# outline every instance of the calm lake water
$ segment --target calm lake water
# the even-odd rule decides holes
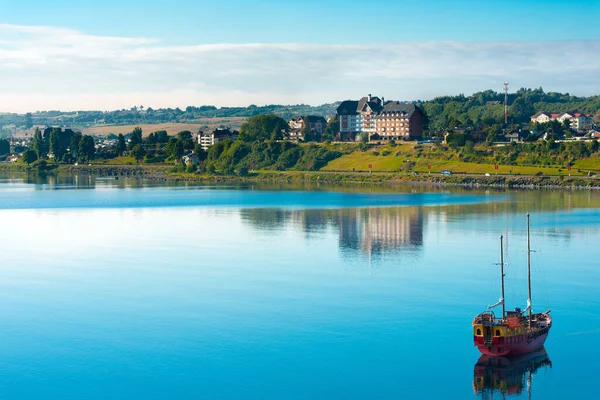
[[[528,397],[528,380],[533,399],[596,398],[600,332],[600,193],[583,191],[492,192],[407,187],[383,188],[328,186],[165,186],[152,182],[70,177],[28,177],[0,174],[0,397],[12,399],[198,399],[237,398],[260,399],[437,399],[502,398],[503,393],[516,399]],[[547,354],[534,359],[514,360],[507,366],[475,373],[479,355],[472,343],[472,317],[499,299],[499,236],[507,237],[506,306],[524,308],[527,296],[525,214],[531,212],[532,231],[533,303],[537,312],[551,308],[555,323],[546,345]]]

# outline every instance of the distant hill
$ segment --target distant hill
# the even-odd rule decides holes
[[[128,110],[63,112],[59,111],[47,111],[28,114],[0,114],[0,136],[14,132],[16,128],[23,128],[35,125],[50,125],[83,129],[111,125],[145,125],[178,123],[183,124],[196,124],[201,127],[216,124],[218,119],[233,120],[239,124],[241,119],[260,114],[274,114],[285,119],[295,116],[308,115],[327,116],[334,115],[339,102],[317,106],[301,105],[277,105],[238,107],[190,106],[182,110],[178,108],[157,109],[137,107]],[[444,96],[430,100],[413,102],[422,106],[429,118],[429,129],[433,131],[459,127],[470,127],[477,128],[497,124],[504,124],[504,93],[487,90],[470,95]],[[528,125],[531,116],[542,111],[558,113],[568,111],[576,111],[596,115],[596,119],[600,124],[600,96],[582,97],[572,96],[567,93],[544,92],[542,88],[532,89],[521,88],[517,91],[509,94],[509,120],[511,124],[524,126]]]
[[[461,95],[440,97],[427,101],[418,102],[424,109],[429,118],[429,129],[434,130],[442,130],[447,128],[464,127],[470,127],[479,128],[504,122],[504,93],[500,93],[490,90],[478,92],[470,96]],[[600,110],[600,96],[582,97],[572,96],[567,93],[544,92],[542,88],[532,89],[521,88],[517,92],[508,94],[509,114],[509,123],[524,126],[529,124],[531,116],[542,111],[556,113],[575,111],[596,115]]]
[[[47,125],[68,127],[87,128],[109,125],[129,125],[174,123],[206,125],[207,119],[245,118],[260,114],[274,114],[285,119],[295,116],[306,115],[329,116],[334,114],[339,103],[333,103],[319,106],[301,105],[275,105],[259,106],[251,105],[247,107],[227,107],[203,106],[197,107],[189,106],[182,110],[178,108],[157,109],[137,107],[127,110],[118,110],[105,112],[101,111],[81,111],[73,112],[51,111],[36,112],[29,114],[16,114],[0,113],[0,129],[4,126],[9,126],[13,128],[28,128],[32,125]]]

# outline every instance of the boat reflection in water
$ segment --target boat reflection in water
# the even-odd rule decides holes
[[[522,355],[498,357],[486,355],[482,355],[475,365],[473,387],[476,395],[482,398],[493,398],[494,394],[498,394],[502,397],[514,395],[520,395],[526,390],[530,399],[531,393],[532,376],[541,368],[553,365],[544,347],[536,351]]]

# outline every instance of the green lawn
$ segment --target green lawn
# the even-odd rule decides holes
[[[130,156],[120,156],[115,158],[103,160],[96,160],[91,164],[110,165],[136,165],[137,163],[134,157]]]
[[[449,160],[437,159],[424,155],[417,157],[413,150],[413,144],[404,144],[394,147],[384,146],[363,152],[357,150],[351,154],[347,154],[330,162],[321,170],[326,171],[367,171],[371,164],[373,172],[382,171],[401,171],[403,163],[410,161],[416,163],[411,170],[420,173],[438,173],[443,170],[449,170],[455,173],[484,174],[509,174],[534,175],[540,172],[545,175],[586,175],[589,170],[596,172],[600,171],[600,158],[595,157],[577,161],[570,172],[566,166],[527,166],[499,165],[497,171],[492,163],[463,162],[456,160]],[[384,150],[390,151],[389,155],[381,155]],[[374,151],[380,155],[373,155]],[[399,151],[402,155],[396,156]]]

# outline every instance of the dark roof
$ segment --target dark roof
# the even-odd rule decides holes
[[[397,101],[387,101],[383,106],[381,98],[375,97],[371,97],[371,101],[368,101],[368,97],[364,97],[357,101],[348,100],[341,103],[337,110],[338,115],[355,115],[361,112],[365,106],[369,106],[375,113],[390,112],[404,112],[409,117],[413,115],[416,112],[424,113],[422,109],[414,104],[410,103],[401,103]]]
[[[397,112],[404,113],[407,117],[411,117],[415,112],[422,112],[422,110],[417,106],[411,103],[401,103],[397,101],[388,101],[384,106],[382,112],[386,113],[389,112]]]
[[[325,118],[321,116],[313,116],[309,115],[309,116],[304,117],[305,121],[309,122],[310,123],[314,123],[319,122],[324,123],[326,124],[327,122]]]
[[[214,136],[230,137],[234,135],[229,129],[215,129],[213,132]]]
[[[347,101],[344,101],[338,106],[337,111],[338,115],[354,115],[358,114],[357,110],[359,101],[349,100],[345,100]]]
[[[378,97],[371,97],[371,101],[368,101],[368,97],[363,97],[358,101],[357,110],[358,112],[362,111],[365,105],[368,105],[374,112],[378,112],[382,110],[381,101]]]

